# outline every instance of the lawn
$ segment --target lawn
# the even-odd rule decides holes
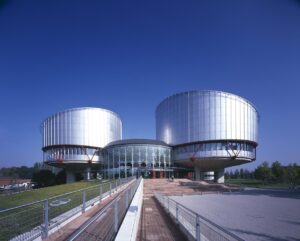
[[[1,208],[7,208],[38,201],[62,194],[68,193],[73,191],[78,191],[72,193],[64,195],[61,197],[57,197],[49,200],[48,208],[49,208],[48,214],[49,218],[47,219],[51,220],[68,211],[76,209],[76,212],[80,211],[83,203],[83,191],[79,191],[81,189],[85,189],[86,202],[100,196],[100,184],[102,184],[102,189],[103,193],[109,191],[109,182],[91,181],[81,181],[76,183],[60,185],[38,189],[26,192],[3,196],[0,199],[0,204]],[[23,207],[0,213],[0,241],[4,240],[8,240],[16,236],[29,231],[36,227],[40,226],[43,222],[43,201]],[[54,205],[55,201],[62,201],[62,200],[67,202],[65,204],[56,206]],[[113,187],[116,185],[113,182]]]
[[[28,203],[37,201],[45,199],[61,194],[73,191],[90,187],[95,186],[101,184],[101,181],[79,181],[81,182],[77,182],[69,184],[65,184],[48,187],[33,190],[9,195],[5,196],[0,196],[0,210],[16,206],[22,205]]]
[[[269,182],[265,183],[261,180],[253,179],[226,179],[224,184],[233,185],[244,187],[264,188],[288,188],[288,184],[284,183],[275,183]]]

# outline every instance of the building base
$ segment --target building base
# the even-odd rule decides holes
[[[215,170],[215,174],[214,179],[216,183],[223,183],[225,182],[224,175],[224,169],[220,169],[216,171]]]
[[[71,171],[67,170],[69,171],[66,171],[66,183],[71,183],[75,182],[75,173]]]
[[[213,171],[200,171],[202,170],[198,167],[195,167],[194,172],[195,170],[195,176],[194,174],[195,180],[199,180],[203,181],[219,183],[224,183],[224,169],[221,169]]]

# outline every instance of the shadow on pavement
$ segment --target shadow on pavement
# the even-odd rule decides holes
[[[237,234],[237,235],[241,235],[241,238],[246,238],[242,236],[244,235],[242,234],[252,236],[251,239],[251,240],[255,240],[278,241],[288,241],[286,240],[293,241],[299,241],[299,239],[291,237],[287,237],[283,239],[284,238],[280,238],[273,236],[272,236],[268,234],[252,232],[253,231],[249,231],[238,229],[228,229],[231,231]],[[244,239],[247,240],[248,238]]]
[[[273,197],[285,198],[300,199],[300,190],[279,189],[268,189],[250,188],[245,188],[245,190],[240,192],[233,192],[229,194],[232,195],[263,195]]]

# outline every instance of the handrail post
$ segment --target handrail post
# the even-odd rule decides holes
[[[48,236],[49,219],[48,215],[49,213],[48,199],[44,200],[43,210],[44,212],[44,216],[43,214],[44,220],[44,225],[42,234],[42,238],[47,238]]]
[[[110,181],[110,187],[109,191],[110,189],[109,194],[111,197],[112,193],[112,183]]]
[[[99,199],[100,197],[100,203],[102,201],[103,197],[103,188],[101,183],[100,188],[100,194]]]
[[[86,191],[84,190],[82,194],[83,194],[82,198],[83,202],[82,205],[82,213],[84,213],[86,208]]]
[[[116,198],[114,205],[114,228],[116,234],[118,231],[118,201]]]
[[[127,190],[125,194],[126,208],[129,206],[129,190]]]
[[[178,218],[179,214],[179,209],[177,201],[176,204],[176,222],[178,225],[179,221],[179,216]]]
[[[200,227],[200,218],[198,214],[196,214],[196,241],[200,241],[201,240]]]

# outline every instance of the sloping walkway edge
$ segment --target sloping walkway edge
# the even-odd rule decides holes
[[[142,179],[138,188],[129,207],[125,217],[123,221],[115,239],[117,241],[135,241],[137,236],[141,215],[142,208],[143,194],[143,190],[144,180]]]

